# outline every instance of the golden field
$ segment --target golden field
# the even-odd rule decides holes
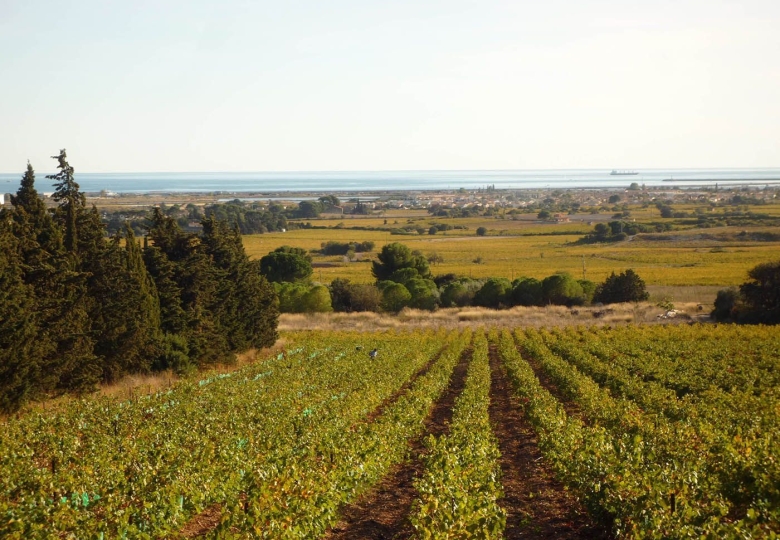
[[[347,278],[355,282],[373,282],[370,262],[385,243],[400,242],[427,255],[436,254],[444,260],[432,267],[434,274],[454,273],[477,278],[494,276],[512,279],[522,276],[541,278],[562,270],[598,282],[610,274],[632,268],[651,286],[661,287],[737,285],[745,281],[748,270],[754,266],[780,257],[780,243],[741,241],[733,238],[742,231],[779,232],[765,227],[724,227],[678,231],[654,235],[638,235],[632,239],[616,243],[579,245],[573,244],[591,229],[593,221],[608,221],[608,215],[593,216],[589,224],[584,220],[558,224],[538,223],[534,216],[526,215],[516,220],[484,217],[459,219],[432,218],[419,211],[378,217],[311,220],[312,225],[330,227],[326,229],[303,229],[244,237],[245,248],[251,257],[259,258],[285,244],[314,251],[327,241],[349,242],[370,240],[376,243],[374,252],[360,255],[360,260],[349,262],[343,257],[324,257],[313,253],[314,279],[327,284],[335,278]],[[433,222],[467,226],[468,230],[452,230],[431,235],[392,235],[388,232],[357,230],[352,227],[403,226],[413,224],[427,229]],[[483,237],[476,236],[475,229],[482,225],[490,231]]]

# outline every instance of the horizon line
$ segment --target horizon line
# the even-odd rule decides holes
[[[181,170],[135,171],[75,171],[75,175],[82,174],[259,174],[319,174],[326,173],[330,174],[353,173],[385,173],[446,172],[450,173],[465,172],[483,172],[556,171],[634,171],[641,175],[643,171],[724,170],[780,170],[780,165],[775,166],[759,167],[667,167],[614,168],[600,167],[576,168],[526,168],[469,169],[336,169],[260,170],[224,170],[194,171]],[[1,175],[19,174],[23,176],[25,172],[0,172]],[[58,171],[47,171],[40,174],[56,173]]]

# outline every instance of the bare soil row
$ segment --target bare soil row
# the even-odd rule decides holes
[[[411,459],[399,465],[374,489],[355,503],[345,508],[341,522],[331,530],[328,538],[335,540],[358,539],[403,539],[412,537],[413,530],[409,521],[409,516],[413,501],[417,498],[417,492],[414,486],[414,478],[423,472],[421,456],[424,451],[423,441],[429,435],[440,436],[446,434],[452,418],[454,402],[463,390],[472,350],[467,348],[462,354],[459,362],[453,371],[447,389],[435,404],[425,423],[425,429],[422,436],[411,442]]]
[[[580,502],[554,477],[539,448],[534,430],[524,415],[522,406],[515,397],[495,345],[490,345],[491,383],[491,401],[489,413],[501,453],[502,482],[505,494],[501,504],[507,513],[507,525],[503,536],[508,539],[609,539],[609,533],[589,516]],[[464,351],[450,378],[448,388],[434,405],[426,421],[423,435],[410,442],[410,459],[398,465],[373,489],[342,511],[342,520],[325,535],[328,540],[364,539],[383,540],[411,538],[414,532],[409,521],[412,505],[418,495],[414,485],[415,478],[423,473],[422,457],[425,450],[423,442],[428,435],[441,436],[447,434],[452,417],[454,404],[464,387],[472,352],[470,348]],[[203,537],[216,527],[221,517],[221,507],[216,503],[191,520],[181,531],[183,538]],[[582,418],[580,410],[558,390],[537,363],[525,356],[544,387],[560,400],[569,414]],[[397,391],[368,416],[375,419],[435,363],[438,354]]]

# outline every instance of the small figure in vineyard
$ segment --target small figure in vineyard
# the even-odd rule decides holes
[[[378,350],[375,348],[369,352],[369,355],[371,359],[375,359],[377,356]]]

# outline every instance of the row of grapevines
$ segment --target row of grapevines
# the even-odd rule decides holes
[[[431,435],[426,442],[427,452],[424,459],[425,471],[414,483],[420,495],[411,518],[417,537],[423,539],[446,538],[501,538],[507,517],[497,501],[503,494],[500,481],[499,450],[490,424],[488,412],[491,380],[488,356],[488,342],[484,333],[479,331],[474,340],[472,357],[463,392],[456,400],[449,434],[437,438]]]
[[[780,333],[775,326],[699,325],[659,326],[648,325],[638,328],[633,326],[593,331],[594,340],[610,342],[614,340],[619,343],[624,359],[635,373],[640,377],[656,381],[676,391],[680,397],[690,394],[696,395],[716,387],[728,392],[736,391],[754,393],[759,396],[766,392],[777,394],[780,384]]]
[[[725,496],[722,480],[712,469],[706,443],[688,423],[671,421],[662,415],[646,414],[632,401],[614,397],[547,348],[543,338],[552,339],[548,334],[529,331],[523,345],[562,391],[582,408],[590,422],[606,429],[610,436],[609,442],[624,456],[619,466],[623,478],[633,490],[643,486],[641,501],[642,514],[651,520],[643,525],[643,535],[649,532],[663,536],[734,535],[737,531],[748,530],[760,535],[771,527],[773,509],[762,500],[758,500],[740,516],[729,515],[734,509]]]
[[[592,331],[581,329],[576,334],[566,333],[566,341],[576,340],[576,347],[594,355],[600,362],[600,368],[590,373],[599,383],[608,385],[611,390],[644,399],[643,407],[659,411],[671,418],[701,418],[735,431],[734,435],[743,435],[742,430],[760,431],[777,429],[779,420],[776,410],[780,397],[780,384],[766,386],[764,382],[780,371],[780,341],[771,353],[765,348],[767,328],[750,328],[735,336],[734,328],[695,326],[684,329],[686,333],[701,331],[696,343],[696,355],[670,356],[665,341],[654,341],[655,330],[648,327],[633,328],[631,332],[621,329]],[[723,350],[740,349],[742,353],[723,358]],[[679,379],[673,383],[663,380],[674,373],[680,373]],[[675,328],[669,332],[675,336],[681,332]],[[731,342],[732,337],[739,345]]]
[[[186,382],[165,393],[122,402],[100,399],[82,400],[61,413],[32,415],[8,424],[0,438],[0,536],[14,538],[42,537],[53,532],[81,538],[125,537],[148,538],[174,534],[192,516],[213,503],[227,500],[244,488],[246,472],[252,464],[283,460],[285,456],[301,452],[361,419],[396,390],[435,353],[444,334],[387,334],[372,336],[370,344],[382,350],[382,362],[373,361],[356,347],[366,344],[366,338],[357,334],[313,334],[301,340],[294,350],[270,362],[227,376],[213,375],[199,381]]]
[[[700,520],[700,516],[685,506],[679,506],[677,498],[687,496],[687,491],[675,492],[668,490],[668,483],[657,466],[644,458],[641,437],[629,434],[618,436],[597,423],[584,424],[580,419],[567,415],[561,403],[542,386],[528,362],[522,358],[510,333],[504,332],[501,337],[500,352],[516,392],[521,399],[526,415],[536,429],[541,450],[561,480],[576,490],[596,517],[609,522],[617,537],[652,538],[682,538],[709,534],[703,531],[704,524],[691,525],[690,520]],[[522,349],[535,357],[537,362],[546,354],[537,339],[517,335]],[[724,531],[709,532],[713,537]],[[720,527],[716,519],[715,528]]]
[[[557,332],[545,341],[550,349],[582,372],[612,391],[616,395],[630,398],[647,412],[661,414],[686,428],[692,436],[670,441],[674,446],[688,446],[693,438],[707,474],[719,477],[720,491],[733,509],[728,513],[733,516],[738,508],[767,523],[780,524],[780,447],[776,444],[779,434],[777,412],[778,402],[766,395],[759,399],[752,395],[739,401],[740,391],[708,402],[702,400],[678,399],[674,393],[653,381],[647,382],[632,376],[620,364],[620,340],[610,340],[602,345],[583,341],[581,333],[572,337],[572,332]],[[587,350],[595,350],[612,361],[603,361],[600,357],[589,354]],[[714,387],[708,394],[715,397],[724,392]],[[611,355],[604,350],[611,349]]]
[[[467,333],[447,336],[448,346],[426,373],[422,375],[375,419],[365,421],[333,431],[316,445],[306,445],[302,451],[283,459],[252,468],[246,475],[242,492],[228,501],[222,524],[210,535],[215,538],[315,538],[337,522],[339,509],[354,500],[383,477],[389,469],[407,457],[410,439],[420,434],[424,419],[434,402],[446,387],[451,373],[470,337]]]
[[[608,338],[603,332],[598,332],[604,339],[597,342],[593,339],[597,334],[584,329],[578,331],[568,330],[562,331],[558,330],[551,332],[555,339],[548,339],[547,344],[555,353],[560,355],[590,377],[600,385],[606,387],[614,394],[634,400],[645,410],[665,415],[672,420],[686,420],[695,421],[700,418],[702,410],[698,407],[702,402],[691,394],[681,397],[674,390],[649,377],[645,378],[637,375],[635,368],[629,367],[630,361],[624,363],[623,360],[636,357],[627,355],[617,340]],[[712,392],[707,392],[709,399],[715,397]],[[636,337],[641,336],[641,331],[637,328]],[[709,406],[713,403],[708,399],[705,403]],[[637,341],[632,341],[628,345],[634,345]],[[634,351],[634,355],[645,354]],[[663,361],[655,357],[656,362]]]

